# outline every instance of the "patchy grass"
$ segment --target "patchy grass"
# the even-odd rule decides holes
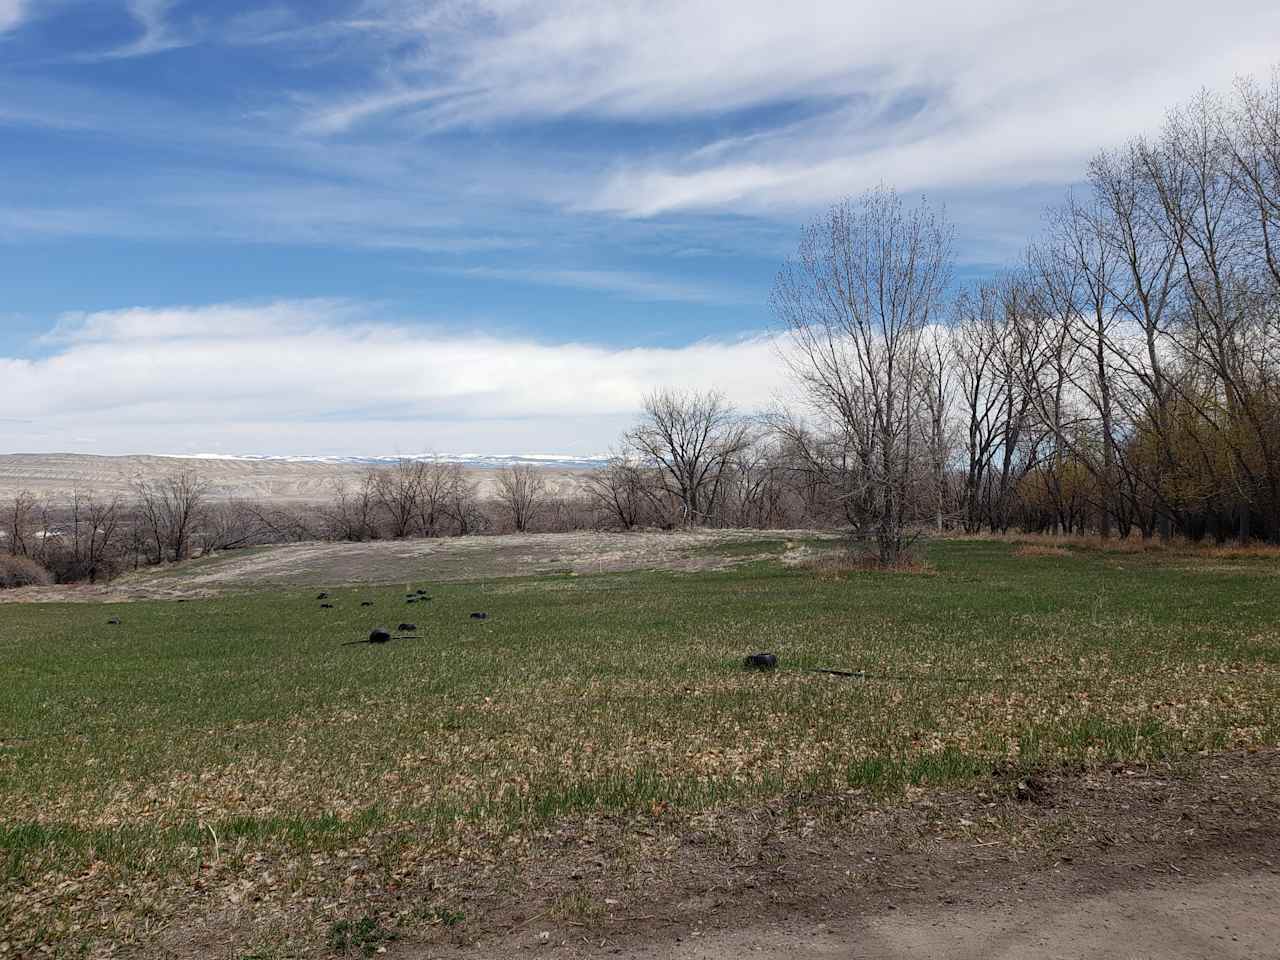
[[[314,587],[177,602],[0,606],[0,660],[6,668],[0,723],[0,954],[22,955],[45,943],[65,954],[114,948],[150,955],[176,923],[189,931],[207,917],[257,932],[240,942],[320,952],[337,924],[367,918],[375,929],[417,936],[462,922],[445,878],[463,869],[487,876],[517,862],[534,841],[606,816],[674,823],[722,806],[855,791],[878,797],[954,783],[1063,763],[1138,762],[1280,741],[1280,580],[1270,556],[1244,556],[1196,569],[1182,554],[1117,565],[1113,554],[1082,550],[1028,564],[1010,542],[969,540],[930,544],[927,578],[843,569],[822,575],[766,560],[716,572],[659,572],[329,589],[334,609],[320,609]],[[407,617],[422,637],[378,646],[340,646]],[[764,675],[740,669],[744,652],[777,652],[780,669]],[[571,893],[558,908],[567,916],[594,916],[595,902]],[[816,667],[866,672],[865,680],[813,674]],[[434,598],[407,608],[404,596],[420,587]]]

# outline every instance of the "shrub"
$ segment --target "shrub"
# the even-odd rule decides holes
[[[62,584],[87,582],[92,583],[107,583],[116,577],[124,567],[125,559],[123,555],[115,554],[102,557],[92,564],[84,558],[77,558],[69,551],[53,551],[44,558],[44,565],[54,582]]]
[[[21,556],[0,555],[0,589],[14,588],[35,585],[47,585],[53,582],[53,578],[44,567],[27,557]]]

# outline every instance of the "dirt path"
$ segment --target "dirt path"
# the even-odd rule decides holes
[[[1280,957],[1280,888],[1279,847],[1274,840],[1251,838],[1236,849],[1222,849],[1206,855],[1183,851],[1183,868],[1167,860],[1167,847],[1154,863],[1131,862],[1109,871],[1092,862],[1077,866],[1062,864],[1019,876],[978,870],[946,893],[920,897],[921,890],[883,895],[827,895],[825,905],[799,905],[794,916],[744,918],[707,916],[665,929],[653,928],[650,914],[641,925],[649,928],[636,938],[625,929],[565,937],[562,930],[545,938],[535,924],[525,936],[461,951],[409,953],[413,957],[497,957],[537,955],[626,960],[791,960],[796,957],[817,960],[1065,960],[1100,958],[1123,960],[1217,960]]]
[[[805,957],[814,960],[960,960],[965,957],[986,960],[1075,960],[1079,958],[1123,958],[1127,960],[1202,960],[1280,956],[1280,874],[1257,873],[1200,882],[1184,881],[1158,889],[1148,884],[1077,899],[1064,890],[992,905],[911,909],[817,925],[774,923],[732,932],[693,933],[676,941],[625,950],[600,949],[600,955],[627,960],[726,960],[743,957],[774,960]]]

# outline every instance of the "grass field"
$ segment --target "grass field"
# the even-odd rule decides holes
[[[461,921],[436,875],[515,862],[540,835],[599,816],[690,817],[718,806],[832,795],[891,800],[903,790],[990,778],[995,765],[1029,770],[1066,761],[1140,760],[1280,743],[1280,562],[1266,558],[1104,553],[1079,547],[1043,556],[997,540],[932,544],[925,574],[823,573],[766,560],[714,572],[646,572],[332,589],[327,610],[304,588],[178,603],[0,605],[0,954],[23,954],[41,944],[60,954],[157,949],[180,918],[184,929],[252,907],[241,957],[267,942],[322,952],[347,945],[370,891],[407,890],[387,923],[407,937]],[[420,638],[377,646],[340,644],[404,620],[418,624]],[[746,673],[741,657],[761,649],[780,655],[776,674]],[[819,667],[867,672],[862,680],[808,672]],[[405,594],[421,587],[434,599],[406,606]],[[763,540],[738,551],[782,552]]]

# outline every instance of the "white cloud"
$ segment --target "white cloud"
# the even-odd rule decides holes
[[[341,132],[377,121],[438,129],[451,126],[495,126],[568,116],[654,124],[755,109],[743,136],[663,150],[660,134],[653,148],[595,179],[575,205],[641,216],[692,208],[758,211],[813,206],[885,181],[913,191],[1076,180],[1090,153],[1158,124],[1167,109],[1205,85],[1222,89],[1238,73],[1266,71],[1275,60],[1280,7],[1269,0],[1226,0],[1208,7],[1197,0],[1173,0],[1160,4],[1081,0],[1029,4],[1021,0],[921,0],[897,5],[870,0],[819,0],[781,5],[774,0],[653,0],[602,5],[584,0],[493,0],[426,6],[412,0],[370,0],[388,45],[391,63],[379,87],[312,108],[303,126],[310,131]],[[766,107],[800,120],[769,120]]]
[[[675,348],[618,348],[576,343],[553,344],[371,321],[354,304],[295,300],[255,306],[241,304],[102,312],[67,316],[47,340],[56,346],[50,355],[34,359],[0,357],[0,407],[10,419],[0,426],[0,450],[64,451],[75,437],[94,436],[92,452],[192,450],[256,453],[388,453],[440,449],[487,451],[517,449],[591,453],[607,447],[633,416],[643,392],[661,386],[720,388],[745,409],[765,405],[784,388],[783,373],[770,338],[699,342]]]
[[[16,27],[24,18],[25,10],[25,0],[0,0],[0,34]]]

